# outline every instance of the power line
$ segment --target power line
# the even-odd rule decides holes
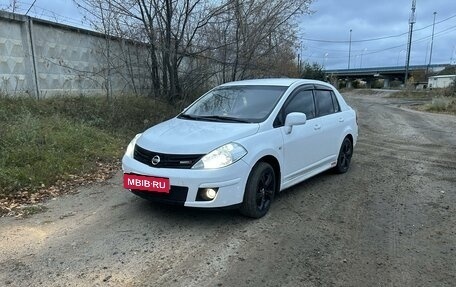
[[[409,32],[408,31],[395,35],[382,36],[380,37],[372,38],[357,40],[353,40],[350,42],[354,43],[359,43],[376,41],[400,37],[408,34]],[[345,44],[349,43],[349,41],[345,40],[337,40],[319,39],[315,39],[311,38],[301,37],[300,39],[313,42],[330,43],[334,43]],[[456,17],[456,14],[434,23],[437,25],[452,19]],[[414,28],[414,32],[423,30],[433,26],[433,24],[431,24],[421,28],[415,29]]]
[[[352,40],[351,42],[353,43],[368,42],[381,40],[398,37],[405,35],[407,32],[396,35],[387,36],[381,37],[368,39],[360,40]],[[330,43],[343,43],[345,44],[349,42],[350,41],[344,40],[333,40],[315,39],[307,38],[303,37],[305,38],[300,38],[307,41],[315,42]]]
[[[17,13],[21,14],[21,10],[26,16],[25,12],[29,13],[35,17],[52,21],[69,25],[79,26],[77,27],[87,29],[92,29],[90,25],[84,24],[83,19],[84,18],[78,19],[66,16],[60,14],[50,10],[37,5],[34,5],[36,1],[35,0],[27,10],[19,8]],[[24,6],[28,6],[30,4],[22,1],[17,1],[17,3]]]
[[[312,42],[327,44],[317,45],[305,44],[309,49],[309,55],[307,58],[310,62],[312,58],[317,61],[330,59],[334,61],[338,61],[340,65],[343,65],[343,59],[347,59],[346,50],[344,49],[326,49],[325,45],[331,47],[328,44],[342,45],[350,42],[346,40],[341,41],[325,39],[315,39],[304,37],[300,37],[301,40]],[[407,46],[416,43],[427,41],[433,37],[428,35],[425,37],[414,39],[408,44],[403,43],[399,45],[390,46],[382,49],[365,51],[365,50],[354,51],[357,58],[361,52],[363,56],[378,54],[393,50],[400,49],[406,50]],[[404,32],[396,35],[390,35],[367,39],[357,40],[352,40],[353,43],[359,43],[376,41],[393,38],[401,37],[405,36],[408,32]],[[422,31],[431,27],[437,28],[435,25],[443,23],[455,18],[456,18],[456,15],[452,15],[434,23],[413,30],[413,32]],[[440,31],[436,32],[434,35],[435,38],[440,38],[456,30],[456,26],[442,27]]]
[[[33,7],[37,0],[34,0],[32,4],[30,6],[25,14],[26,16],[32,7]]]
[[[396,49],[401,48],[405,48],[406,44],[399,44],[401,45],[397,45],[377,50],[369,51],[371,52],[366,52],[362,55],[371,55],[381,53],[387,51]],[[447,28],[441,31],[435,33],[434,38],[439,38],[437,37],[443,36],[447,33],[456,30],[456,25]],[[417,43],[422,42],[431,38],[431,36],[426,36],[412,41],[413,44]],[[326,57],[329,59],[346,59],[347,57],[346,55],[340,56],[330,56],[330,55]],[[325,57],[320,57],[316,56],[314,57],[308,57],[311,58],[323,59]],[[346,53],[346,51],[344,51],[340,50],[339,53]],[[321,50],[321,47],[317,49]],[[361,50],[360,50],[356,52],[361,52]]]

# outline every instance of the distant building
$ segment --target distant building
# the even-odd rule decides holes
[[[439,75],[437,76],[433,76],[429,77],[428,82],[428,86],[430,89],[435,88],[446,88],[450,86],[456,79],[456,75]]]

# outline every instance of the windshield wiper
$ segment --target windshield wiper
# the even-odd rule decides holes
[[[234,117],[222,116],[212,115],[202,116],[187,114],[180,114],[177,118],[181,118],[193,120],[201,120],[221,122],[230,122],[247,123],[251,123],[251,121],[246,120],[239,118]]]
[[[181,114],[177,117],[180,118],[182,118],[194,120],[200,120],[200,117],[198,116],[187,114]]]
[[[250,123],[252,122],[244,119],[234,117],[222,116],[212,115],[210,116],[200,116],[197,118],[203,119],[217,121],[224,122],[228,121],[231,122],[246,123]]]

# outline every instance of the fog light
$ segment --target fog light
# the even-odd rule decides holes
[[[205,196],[209,199],[211,200],[215,198],[216,194],[216,191],[213,189],[206,189],[205,192]]]
[[[217,194],[218,188],[200,188],[198,191],[197,200],[200,201],[209,201],[213,200],[216,196]]]

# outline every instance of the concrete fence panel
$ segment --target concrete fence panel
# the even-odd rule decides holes
[[[25,16],[1,11],[0,16],[0,93],[11,96],[18,95],[28,95],[38,98],[42,98],[58,95],[136,94],[146,94],[151,93],[151,83],[148,75],[147,48],[145,44],[107,36],[99,33]]]

